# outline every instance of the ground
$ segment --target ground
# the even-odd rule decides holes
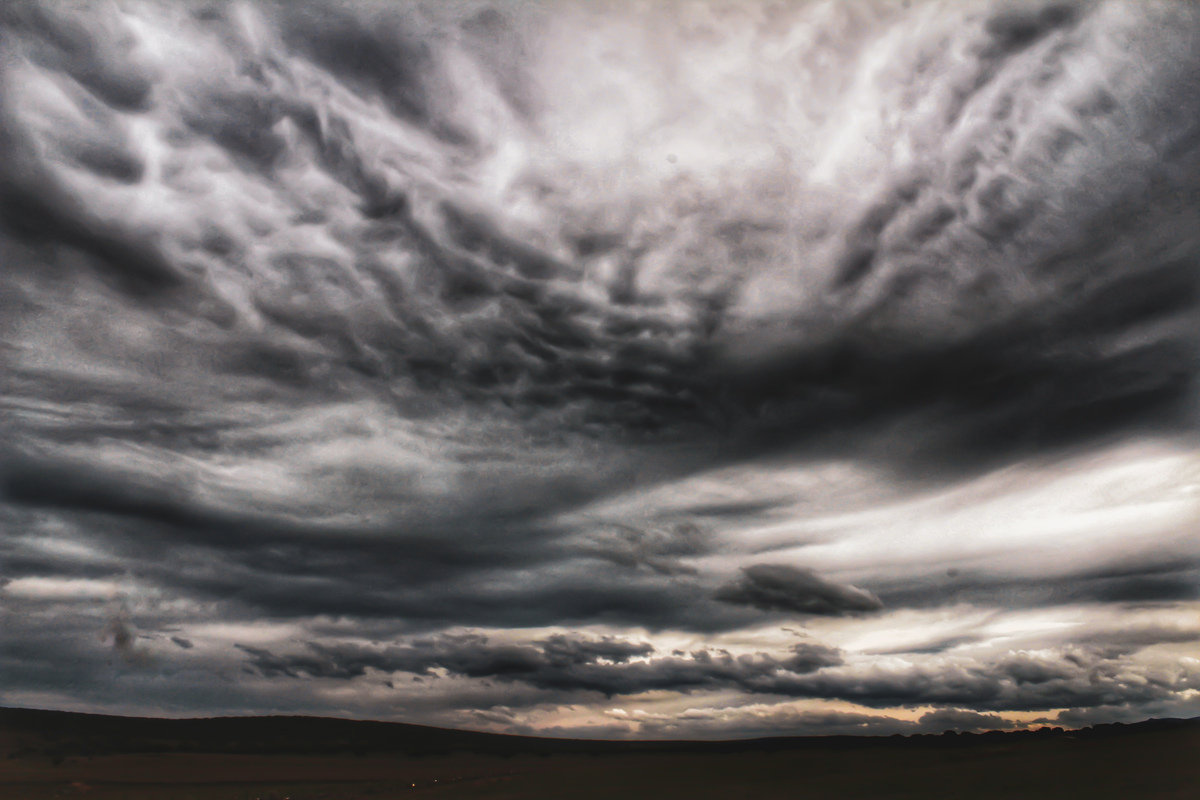
[[[1089,731],[967,736],[761,740],[756,743],[661,743],[652,745],[561,742],[331,720],[214,720],[163,722],[71,715],[14,718],[12,710],[0,710],[0,796],[14,800],[84,797],[96,800],[383,800],[399,797],[494,800],[524,798],[732,798],[781,799],[970,798],[1122,798],[1196,800],[1200,791],[1200,721],[1097,728]],[[241,739],[213,740],[239,727],[246,729]],[[379,751],[364,750],[357,725]],[[290,729],[306,741],[281,738]],[[187,734],[174,739],[163,738],[163,732]],[[202,752],[221,748],[244,752]]]

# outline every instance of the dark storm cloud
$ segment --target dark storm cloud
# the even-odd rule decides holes
[[[517,684],[549,692],[597,692],[612,698],[665,690],[685,693],[726,688],[757,695],[844,700],[873,708],[936,706],[997,711],[1032,711],[1068,707],[1130,706],[1164,701],[1194,686],[1195,676],[1167,671],[1131,672],[1120,662],[1120,652],[1100,647],[1070,647],[1035,653],[1014,653],[989,663],[963,659],[939,660],[888,668],[846,662],[838,649],[808,642],[793,646],[791,655],[781,658],[764,653],[733,655],[727,651],[704,649],[684,655],[657,655],[650,646],[623,642],[580,642],[564,637],[517,645],[491,643],[484,635],[445,635],[405,645],[380,648],[310,643],[306,652],[281,656],[263,648],[238,645],[249,657],[249,664],[263,676],[349,680],[361,678],[370,670],[386,673],[408,672],[431,677],[439,669],[451,675]],[[947,728],[962,723],[974,728],[983,718],[978,715],[970,720],[940,720]]]
[[[767,692],[778,674],[805,674],[843,662],[837,650],[822,645],[798,644],[790,656],[779,659],[763,653],[735,656],[727,651],[698,650],[686,658],[670,656],[630,662],[631,657],[650,657],[655,650],[649,645],[611,639],[587,640],[558,636],[528,645],[491,644],[485,636],[445,636],[379,651],[310,645],[311,655],[277,656],[265,650],[238,645],[251,656],[251,664],[262,674],[350,679],[360,677],[369,668],[387,672],[401,671],[429,675],[438,667],[454,675],[523,683],[538,689],[577,692],[598,692],[606,696],[638,694],[654,690],[689,691],[718,688],[733,688],[755,692]]]
[[[104,530],[104,535],[72,535],[71,540],[90,549],[66,553],[39,548],[31,512],[4,514],[11,535],[0,547],[9,577],[116,578],[128,576],[200,602],[222,602],[226,614],[240,618],[263,614],[282,619],[342,614],[362,621],[400,619],[410,630],[460,624],[503,627],[603,621],[610,624],[711,631],[735,629],[762,615],[711,601],[712,584],[681,569],[668,569],[655,560],[644,570],[631,571],[627,562],[593,555],[589,546],[576,551],[559,545],[563,531],[477,519],[461,521],[461,530],[443,524],[426,531],[365,533],[263,523],[231,516],[212,518],[211,525],[183,526],[123,522],[99,515],[68,515],[63,518],[82,531]],[[470,535],[483,538],[472,548],[456,544]]]
[[[753,606],[764,610],[785,611],[807,614],[835,616],[860,612],[877,611],[883,608],[881,601],[871,593],[852,586],[838,584],[822,578],[811,571],[780,564],[758,564],[743,568],[740,580],[721,588],[714,597],[727,603]]]
[[[881,580],[876,589],[886,607],[910,607],[923,608],[958,602],[1010,607],[1030,607],[1079,603],[1150,603],[1194,600],[1200,595],[1200,560],[1193,556],[1179,555],[1147,561],[1124,559],[1099,569],[1087,568],[1068,570],[1051,581],[1011,574],[998,574],[983,570],[954,570],[952,574],[926,576],[919,581],[907,578]]]

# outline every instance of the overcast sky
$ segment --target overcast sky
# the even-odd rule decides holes
[[[3,384],[0,705],[172,716],[307,713],[550,735],[660,738],[972,730],[1200,715],[1200,405],[1200,5],[1187,2],[495,2],[13,2],[0,5],[0,338]]]

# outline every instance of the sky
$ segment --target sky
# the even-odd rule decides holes
[[[1200,716],[1200,326],[1200,5],[1187,2],[447,2],[13,2],[0,4],[0,705],[170,717],[290,713],[392,720],[485,731],[594,738],[693,738],[968,731]]]

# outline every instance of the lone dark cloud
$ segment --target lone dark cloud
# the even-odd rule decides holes
[[[764,610],[793,612],[803,614],[836,616],[849,613],[877,611],[883,608],[882,602],[870,592],[851,586],[834,583],[818,576],[813,571],[780,564],[758,564],[744,568],[740,579],[721,588],[715,596],[719,600],[734,604],[750,605]]]

